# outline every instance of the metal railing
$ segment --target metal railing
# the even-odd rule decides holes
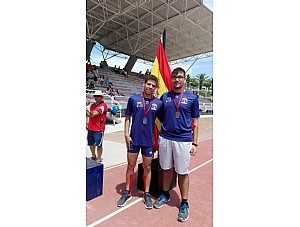
[[[213,103],[200,103],[199,105],[199,109],[201,112],[202,113],[212,113],[213,111]]]

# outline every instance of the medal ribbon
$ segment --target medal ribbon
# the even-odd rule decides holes
[[[175,106],[177,112],[179,110],[180,104],[182,100],[183,94],[183,92],[181,92],[178,103],[175,102],[174,93],[173,91],[172,96],[173,102]]]
[[[146,106],[143,94],[141,94],[142,98],[142,100],[144,111],[144,116],[145,118],[151,108],[153,100],[152,98],[151,100],[148,108],[146,111]]]

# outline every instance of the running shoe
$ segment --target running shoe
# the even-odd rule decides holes
[[[126,205],[128,201],[130,201],[132,197],[128,192],[129,191],[125,191],[124,193],[117,203],[117,204],[118,207],[122,207]]]
[[[181,204],[181,207],[180,207],[177,220],[181,222],[186,222],[184,221],[188,220],[189,216],[189,207],[187,203],[185,203]]]
[[[170,201],[170,198],[163,194],[161,194],[155,202],[154,201],[153,207],[157,209],[161,208],[164,204]]]
[[[153,203],[152,203],[150,194],[147,192],[145,192],[143,198],[144,204],[146,209],[152,209],[153,207]]]

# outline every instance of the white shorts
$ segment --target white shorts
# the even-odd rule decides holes
[[[166,139],[160,136],[159,137],[159,158],[160,164],[162,169],[166,170],[172,168],[174,165],[176,173],[181,174],[181,175],[188,174],[188,168],[190,161],[190,151],[192,147],[192,142],[179,142]]]

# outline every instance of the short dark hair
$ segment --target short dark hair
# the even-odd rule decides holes
[[[152,80],[156,82],[158,86],[158,78],[155,76],[151,74],[152,75],[146,75],[145,80],[144,82],[146,83],[149,81],[147,80]]]
[[[172,75],[176,75],[180,72],[183,72],[185,78],[186,71],[185,73],[185,70],[183,68],[179,67],[175,68],[172,72]]]

